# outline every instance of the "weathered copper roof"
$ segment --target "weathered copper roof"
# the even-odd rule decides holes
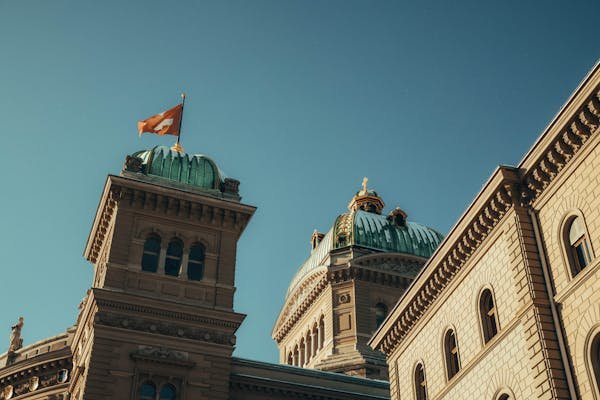
[[[203,155],[192,155],[184,153],[179,153],[165,146],[156,146],[149,150],[142,150],[131,155],[142,160],[142,171],[147,175],[157,176],[185,184],[207,189],[219,189],[221,181],[221,174],[215,162],[209,158]]]
[[[413,222],[406,222],[400,225],[387,216],[369,212],[358,210],[345,213],[339,216],[332,227],[309,257],[301,266],[291,281],[287,292],[288,296],[305,278],[320,267],[326,267],[330,250],[351,246],[359,246],[385,252],[401,253],[424,258],[429,258],[443,239],[443,235],[432,228]]]

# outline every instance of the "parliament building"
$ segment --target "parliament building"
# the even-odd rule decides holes
[[[0,357],[0,400],[19,399],[253,400],[258,399],[364,400],[487,399],[600,399],[600,67],[597,63],[517,166],[499,166],[446,236],[415,221],[399,207],[386,209],[384,201],[365,181],[349,202],[346,212],[334,218],[328,232],[313,232],[310,252],[291,281],[271,334],[279,349],[278,365],[233,357],[237,331],[246,316],[233,310],[237,243],[256,209],[240,200],[239,181],[225,177],[212,159],[159,146],[127,155],[121,174],[107,177],[84,253],[95,273],[74,325],[59,335],[23,347],[21,318],[12,328],[9,347]]]

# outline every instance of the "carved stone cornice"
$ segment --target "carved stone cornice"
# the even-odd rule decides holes
[[[592,94],[587,97],[568,120],[564,123],[559,132],[540,154],[533,164],[528,168],[523,177],[522,204],[531,205],[569,162],[579,151],[592,135],[598,131],[600,124],[600,92],[597,88]]]
[[[72,356],[39,363],[34,365],[14,365],[13,371],[0,379],[0,398],[4,398],[1,394],[11,391],[13,399],[27,393],[39,391],[60,385],[66,385],[70,378],[70,372],[72,368]],[[61,369],[64,373],[60,373]]]
[[[115,210],[120,206],[124,206],[144,212],[150,212],[155,215],[179,219],[188,223],[195,223],[209,225],[218,229],[232,231],[239,236],[245,228],[256,208],[238,202],[185,191],[125,177],[109,175],[105,187],[88,240],[84,256],[93,263],[97,261],[106,237]]]
[[[392,312],[395,316],[393,323],[387,323],[382,326],[384,332],[378,331],[371,341],[372,347],[387,354],[391,353],[425,312],[439,296],[443,290],[470,258],[482,242],[488,237],[492,230],[500,221],[519,197],[518,174],[516,168],[506,167],[500,167],[489,181],[487,186],[465,214],[451,233],[442,243],[425,265],[413,285],[409,289],[401,300],[398,307],[399,313]]]
[[[230,346],[235,344],[235,335],[207,329],[192,327],[171,322],[166,322],[133,316],[100,311],[96,314],[94,320],[95,324],[104,326],[153,334],[157,334],[211,343]]]

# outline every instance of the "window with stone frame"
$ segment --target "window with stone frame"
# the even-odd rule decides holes
[[[418,363],[415,368],[414,375],[415,397],[416,400],[427,400],[427,392],[426,383],[423,364],[422,363]]]
[[[179,276],[181,264],[183,253],[183,242],[177,238],[172,238],[169,243],[167,249],[165,261],[165,275],[174,276]]]
[[[600,391],[600,332],[596,333],[591,342],[589,358],[591,366],[589,366],[591,371],[592,379],[594,379],[595,387],[595,391]]]
[[[381,303],[377,303],[375,307],[376,328],[379,328],[380,326],[384,321],[387,316],[388,312],[388,308],[385,304]]]
[[[449,329],[444,336],[444,351],[446,367],[447,377],[448,380],[452,379],[460,370],[460,365],[456,335],[453,329]]]
[[[566,224],[565,235],[565,244],[567,248],[568,261],[570,265],[571,274],[574,278],[578,274],[591,263],[592,259],[591,249],[584,222],[582,216],[575,216]]]
[[[498,326],[496,306],[495,305],[493,295],[490,289],[486,289],[480,294],[479,305],[480,320],[483,336],[484,344],[489,342],[498,332]]]
[[[158,268],[159,259],[161,246],[161,237],[155,234],[150,234],[147,238],[144,244],[143,253],[142,257],[141,264],[142,271],[152,272],[156,272]]]
[[[156,391],[156,386],[153,382],[149,381],[145,381],[145,382],[141,384],[138,392],[139,396],[138,398],[141,400],[156,400],[157,390]]]
[[[189,253],[187,268],[187,276],[188,280],[199,281],[203,279],[204,273],[204,268],[205,250],[203,245],[199,243],[196,243],[191,246]]]

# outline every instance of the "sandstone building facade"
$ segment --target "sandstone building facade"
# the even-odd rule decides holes
[[[386,353],[390,371],[391,399],[599,399],[600,367],[600,127],[600,66],[596,65],[553,120],[518,166],[498,168],[427,263],[370,342],[373,347]]]
[[[94,268],[93,283],[82,303],[76,323],[62,334],[22,347],[22,319],[13,327],[8,351],[0,356],[0,399],[140,399],[144,400],[223,399],[373,399],[600,399],[600,249],[600,66],[596,65],[517,167],[499,166],[445,239],[434,230],[411,221],[399,207],[385,214],[383,200],[364,184],[326,234],[315,232],[311,240],[311,252],[291,282],[272,333],[280,351],[280,365],[234,358],[235,334],[245,316],[233,310],[237,242],[256,209],[241,202],[238,181],[224,177],[215,163],[205,156],[184,154],[161,146],[128,155],[122,173],[107,178],[84,254]]]

